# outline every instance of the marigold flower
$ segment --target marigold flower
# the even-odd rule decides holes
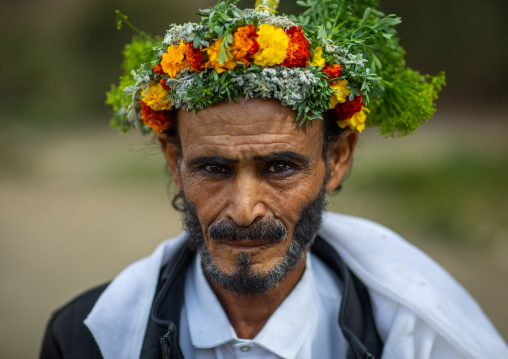
[[[356,131],[361,132],[365,129],[365,122],[367,118],[367,113],[370,113],[370,110],[362,106],[360,111],[356,112],[351,118],[344,120],[339,120],[338,119],[337,124],[340,128],[344,128],[349,127],[354,130],[358,130]]]
[[[364,104],[361,96],[357,96],[351,101],[347,98],[344,103],[340,103],[335,106],[334,111],[339,121],[340,120],[345,120],[351,118],[353,115],[361,110]]]
[[[143,96],[141,100],[143,102],[152,109],[156,111],[169,110],[172,106],[172,102],[171,102],[167,93],[164,89],[161,83],[151,83],[147,89],[143,90],[142,95]]]
[[[162,133],[170,127],[172,123],[172,112],[167,110],[161,111],[155,111],[148,106],[142,101],[140,101],[141,108],[140,112],[141,118],[147,126],[148,125],[155,133]]]
[[[160,79],[160,81],[159,81],[163,88],[166,92],[168,92],[172,89],[166,84],[166,79]]]
[[[224,72],[235,68],[237,63],[232,55],[226,54],[228,60],[224,63],[220,63],[220,55],[221,45],[223,40],[224,39],[220,38],[211,45],[205,49],[207,53],[208,57],[208,61],[204,65],[205,68],[214,68],[219,74]]]
[[[259,44],[259,50],[253,57],[253,62],[258,65],[266,67],[278,65],[282,63],[286,57],[289,39],[285,32],[281,28],[266,24],[261,24],[257,33],[259,36],[257,40]]]
[[[315,66],[319,68],[325,65],[325,60],[322,56],[323,52],[322,47],[316,47],[318,48],[314,49],[314,56],[312,62],[310,62],[310,65]]]
[[[201,62],[203,58],[201,51],[199,48],[195,49],[193,45],[193,43],[187,43],[186,46],[186,50],[185,55],[187,62],[188,65],[191,70],[197,72],[201,72],[202,70],[201,66]]]
[[[332,65],[334,66],[326,65],[321,72],[326,73],[328,76],[330,80],[335,79],[340,77],[341,73],[341,69],[340,65],[336,64]]]
[[[307,62],[310,60],[311,56],[309,49],[309,43],[304,34],[301,26],[292,26],[285,32],[288,36],[289,40],[286,57],[282,65],[290,68],[295,67],[306,67]]]
[[[346,100],[347,96],[349,96],[350,91],[351,90],[346,87],[348,83],[349,82],[346,79],[340,80],[334,82],[330,85],[335,91],[333,95],[330,99],[330,103],[329,108],[332,109],[339,103],[344,103]]]
[[[230,49],[232,54],[237,62],[242,62],[246,66],[248,66],[252,55],[256,53],[259,49],[259,43],[255,40],[259,35],[255,31],[254,25],[250,24],[250,25],[239,27],[236,31],[233,36],[233,41]]]
[[[160,64],[156,64],[153,68],[153,71],[157,74],[155,75],[160,76],[164,74],[166,73],[163,70],[161,65]]]
[[[178,73],[186,68],[187,62],[184,57],[186,49],[186,45],[185,45],[182,40],[178,46],[171,45],[167,48],[167,52],[162,55],[161,65],[164,72],[170,76],[171,78],[175,78]]]

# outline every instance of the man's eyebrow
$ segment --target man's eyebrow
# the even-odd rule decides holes
[[[278,152],[280,153],[275,153],[262,156],[256,156],[252,158],[256,161],[260,161],[269,162],[285,160],[291,160],[297,162],[298,162],[304,166],[309,164],[310,162],[308,158],[300,154],[293,152]]]
[[[224,165],[233,164],[238,162],[238,160],[234,159],[228,159],[223,157],[217,156],[205,156],[203,157],[199,157],[191,160],[188,165],[191,166],[196,166],[207,163],[211,163],[217,165]]]

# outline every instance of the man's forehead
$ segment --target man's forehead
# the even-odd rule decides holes
[[[235,156],[249,158],[280,152],[294,152],[299,153],[312,151],[315,146],[321,147],[322,135],[321,124],[316,123],[308,127],[299,127],[295,120],[296,114],[291,109],[281,105],[279,101],[268,101],[256,99],[234,103],[223,104],[194,113],[181,111],[179,115],[179,134],[184,152],[207,152],[213,155],[226,154],[230,157]]]
[[[178,117],[182,125],[186,125],[194,131],[199,128],[215,133],[217,131],[227,130],[244,131],[239,133],[248,135],[273,129],[272,133],[280,133],[280,123],[287,123],[292,125],[297,130],[296,120],[296,112],[289,107],[283,106],[278,100],[273,100],[251,99],[247,100],[240,98],[239,102],[224,102],[215,106],[206,108],[195,113],[192,111],[179,111]]]

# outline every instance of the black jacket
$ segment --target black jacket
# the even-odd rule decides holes
[[[340,304],[338,323],[349,345],[347,359],[380,358],[383,344],[376,330],[369,296],[366,287],[346,266],[334,249],[319,236],[310,250],[333,270],[342,281],[344,286],[342,302]],[[178,344],[178,332],[181,308],[183,303],[185,273],[195,254],[184,245],[173,258],[176,258],[163,266],[160,272],[159,281],[155,295],[140,357],[147,358],[179,359],[183,357]],[[106,287],[107,283],[84,293],[54,313],[47,327],[42,346],[41,359],[73,358],[74,359],[85,358],[89,359],[102,358],[100,351],[92,335],[83,322]]]

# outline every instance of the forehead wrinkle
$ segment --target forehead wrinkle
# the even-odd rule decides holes
[[[280,133],[281,127],[291,126],[291,130],[297,130],[298,135],[301,133],[305,134],[305,128],[299,128],[296,121],[292,118],[277,113],[272,116],[262,117],[249,117],[242,113],[234,112],[223,114],[213,113],[207,113],[207,117],[202,119],[199,112],[197,116],[191,119],[192,124],[188,124],[188,126],[193,127],[200,128],[204,130],[208,128],[212,129],[211,133],[218,129],[222,131],[230,131],[239,132],[239,135],[247,135],[258,132],[262,129],[266,133],[271,131],[269,130],[275,131],[272,133]]]
[[[237,144],[233,146],[223,143],[211,144],[192,144],[187,149],[187,153],[192,152],[205,152],[208,154],[212,154],[222,156],[216,152],[231,154],[233,155],[228,158],[252,158],[257,156],[275,152],[293,152],[300,153],[299,147],[292,141],[286,141],[288,142],[248,143]],[[219,149],[219,151],[212,151],[215,149]]]
[[[207,135],[199,136],[200,142],[203,138],[205,143],[213,143],[218,142],[222,144],[231,144],[230,142],[234,141],[237,139],[241,140],[243,139],[245,140],[238,144],[264,144],[281,143],[286,142],[288,143],[301,139],[300,136],[296,136],[292,134],[286,133],[279,134],[275,133],[271,134],[259,133],[261,134],[253,134],[245,135],[227,134]],[[194,139],[194,144],[197,139]]]

